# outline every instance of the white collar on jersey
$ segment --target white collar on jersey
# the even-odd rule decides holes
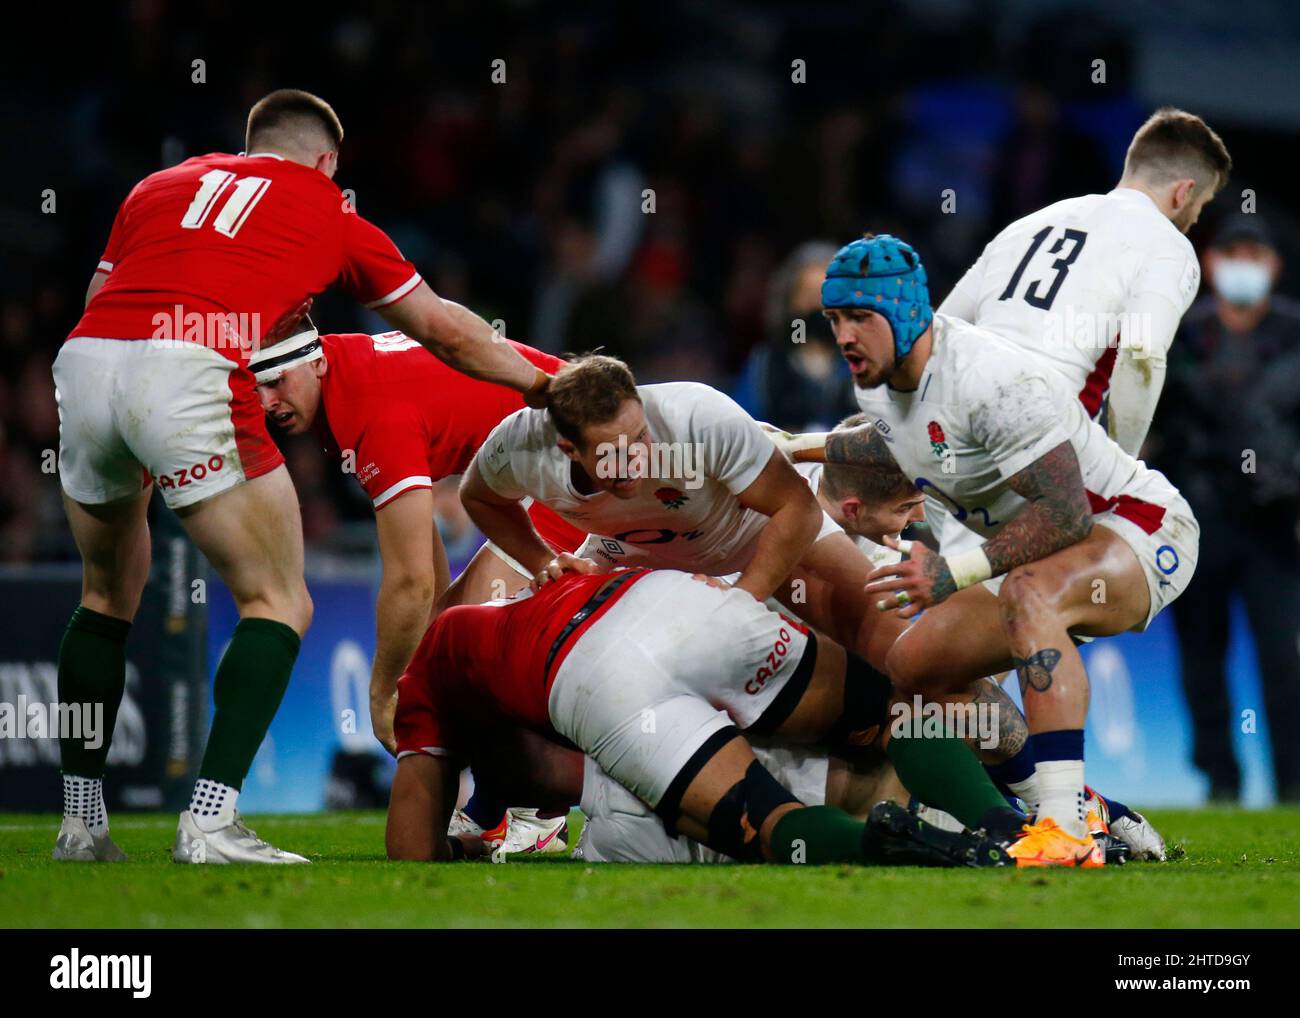
[[[248,367],[254,373],[256,384],[265,384],[273,382],[290,369],[322,358],[324,353],[318,330],[308,323],[308,328],[268,347],[256,350],[250,357]]]
[[[1149,195],[1142,191],[1135,188],[1125,187],[1115,187],[1109,194],[1125,200],[1134,201],[1148,205],[1154,210],[1159,212],[1159,209],[1155,202]]]
[[[285,157],[272,152],[262,151],[252,153],[241,152],[240,157],[251,158],[269,157],[281,161],[285,161]]]

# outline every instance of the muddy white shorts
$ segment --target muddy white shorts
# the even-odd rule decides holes
[[[810,639],[804,626],[766,608],[741,589],[720,590],[681,572],[664,570],[640,578],[581,636],[558,668],[549,695],[549,715],[556,730],[592,757],[612,777],[648,805],[657,806],[670,784],[709,737],[731,724],[743,730],[756,722],[795,672]]]
[[[60,424],[59,470],[63,490],[76,502],[99,505],[134,495],[155,479],[169,508],[189,506],[272,470],[284,460],[268,432],[251,372],[216,351],[192,342],[107,339],[80,337],[66,341],[53,365]]]
[[[684,836],[670,837],[659,816],[607,774],[589,755],[585,758],[581,808],[586,818],[578,844],[574,848],[573,857],[588,862],[668,863],[700,862],[711,863],[734,862],[731,858]],[[807,746],[782,746],[756,741],[751,744],[756,757],[777,781],[805,805],[824,804],[830,760],[825,749]]]

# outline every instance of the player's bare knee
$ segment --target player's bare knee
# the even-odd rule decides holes
[[[1059,612],[1057,592],[1054,584],[1041,575],[1032,565],[1015,568],[1006,576],[998,595],[1004,624],[1008,629],[1029,625],[1033,625],[1051,618]]]

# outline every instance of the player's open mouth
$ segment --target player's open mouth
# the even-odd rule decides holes
[[[293,411],[284,411],[279,413],[271,415],[273,421],[280,426],[287,426],[295,416]]]
[[[843,356],[850,370],[854,374],[860,374],[865,368],[867,363],[865,358],[858,354],[848,351],[844,351]]]

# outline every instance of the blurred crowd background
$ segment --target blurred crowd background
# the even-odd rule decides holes
[[[193,154],[240,148],[247,107],[266,91],[289,84],[319,92],[336,106],[347,132],[338,181],[444,294],[504,323],[509,336],[555,352],[604,348],[630,360],[642,381],[694,378],[725,388],[756,414],[791,427],[829,423],[852,408],[847,380],[818,315],[808,315],[808,343],[791,343],[791,321],[817,308],[817,262],[865,229],[894,231],[915,243],[927,263],[936,304],[997,228],[1055,199],[1112,187],[1132,131],[1156,105],[1173,101],[1205,116],[1227,140],[1237,164],[1232,185],[1191,236],[1202,249],[1248,187],[1287,255],[1298,200],[1281,154],[1300,139],[1300,104],[1276,93],[1300,60],[1300,8],[1288,3],[1184,3],[1175,22],[1151,5],[921,0],[848,4],[666,2],[636,13],[534,2],[312,7],[298,16],[236,4],[141,1],[81,10],[79,31],[41,46],[40,36],[9,35],[0,118],[9,149],[0,212],[0,559],[19,562],[73,557],[46,451],[58,445],[49,363],[77,315],[117,205],[138,178]],[[287,449],[303,501],[307,538],[317,552],[367,545],[367,502],[304,441]],[[343,298],[324,298],[314,314],[323,331],[379,331],[384,325]],[[448,497],[448,538],[471,540]],[[1254,56],[1247,67],[1222,57],[1243,47]],[[1295,276],[1284,268],[1277,289],[1294,290]],[[493,60],[504,61],[505,82],[493,83]],[[54,190],[55,212],[42,212],[44,190]],[[654,213],[643,212],[645,189],[653,190]]]
[[[1157,106],[1171,102],[1203,115],[1224,137],[1236,162],[1232,182],[1190,236],[1208,254],[1252,193],[1254,218],[1219,246],[1238,260],[1268,261],[1270,292],[1227,310],[1208,270],[1190,341],[1180,341],[1150,454],[1232,534],[1263,518],[1276,572],[1258,582],[1295,591],[1300,316],[1283,295],[1297,291],[1295,229],[1300,207],[1290,161],[1300,139],[1300,6],[1290,2],[1193,0],[1176,5],[1034,0],[868,0],[854,4],[685,2],[577,7],[542,2],[318,5],[307,8],[141,0],[78,10],[76,32],[8,33],[0,117],[7,150],[0,207],[0,561],[75,561],[47,451],[57,448],[57,417],[49,365],[78,312],[117,205],[137,179],[195,153],[240,150],[247,108],[273,87],[306,87],[333,102],[347,131],[336,182],[353,192],[358,210],[388,231],[439,292],[505,324],[506,335],[555,352],[603,349],[628,359],[642,381],[695,378],[727,390],[756,415],[792,428],[829,425],[853,408],[849,383],[817,311],[820,271],[834,248],[868,229],[907,237],[926,260],[936,305],[989,238],[1010,220],[1060,198],[1112,188],[1133,130]],[[314,564],[371,551],[370,510],[359,489],[304,440],[287,444]],[[382,331],[383,323],[344,299],[325,297],[313,314],[322,331]],[[455,560],[477,540],[448,486],[441,493],[442,528]],[[1297,608],[1282,594],[1272,608],[1293,650]],[[1241,472],[1244,447],[1268,449],[1258,477]],[[792,320],[807,316],[806,343],[792,343]],[[1265,378],[1273,395],[1254,402]]]

